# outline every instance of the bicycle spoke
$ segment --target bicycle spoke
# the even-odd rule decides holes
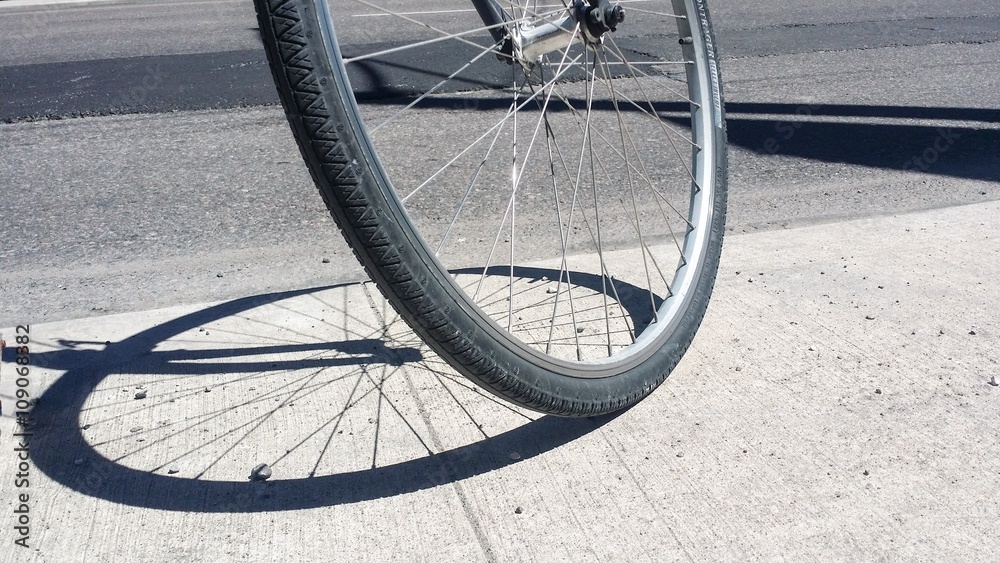
[[[383,127],[414,107],[426,99],[444,85],[469,68],[484,56],[495,50],[499,46],[499,42],[494,44],[481,51],[480,53],[446,78],[421,95],[405,107],[376,126],[369,130],[373,134]]]
[[[633,72],[637,72],[644,77],[656,83],[660,86],[670,91],[683,101],[691,104],[695,107],[701,107],[696,101],[691,99],[687,95],[675,90],[672,85],[666,83],[655,76],[647,73],[640,69],[636,69],[634,64],[630,61],[622,54],[613,37],[608,40],[615,48],[615,52],[611,52],[622,64],[630,68]],[[682,64],[673,62],[659,62],[659,64]],[[683,61],[683,64],[693,64],[693,61]]]
[[[571,240],[574,215],[578,201],[578,197],[582,178],[583,166],[589,137],[590,103],[588,103],[586,118],[587,124],[584,128],[584,135],[581,145],[576,176],[573,182],[573,193],[567,225],[566,234],[560,238],[565,241],[562,245],[562,253],[560,261],[560,267],[556,290],[556,297],[554,301],[549,338],[546,347],[546,353],[550,353],[554,327],[554,320],[558,310],[559,298],[562,293],[563,278],[566,278],[567,293],[574,330],[577,324],[575,306],[573,296],[573,286],[567,263],[568,259],[568,249]],[[588,69],[585,85],[585,96],[587,100],[592,100],[594,81],[590,79],[591,74]],[[578,338],[576,352],[578,362],[583,359]],[[575,329],[573,334],[578,334]]]
[[[645,98],[653,115],[657,115],[648,94],[647,95],[633,68],[625,58],[617,44],[612,37],[610,42],[616,51],[615,56],[619,57],[622,62],[624,62],[629,69],[631,76]],[[696,187],[700,189],[694,176],[690,168],[682,157],[673,139],[669,134],[665,136],[678,160],[684,167]],[[661,119],[657,119],[664,129],[665,133],[669,130]],[[692,145],[697,146],[692,141]]]
[[[647,219],[640,212],[639,186],[652,196],[653,211],[663,224],[656,231],[668,237],[682,267],[686,263],[680,235],[675,227],[695,228],[682,208],[658,187],[640,153],[632,129],[648,119],[659,130],[684,173],[695,184],[695,176],[679,148],[679,142],[697,148],[691,137],[666,122],[657,110],[647,92],[649,84],[674,93],[683,103],[697,103],[645,70],[669,65],[685,66],[693,63],[686,60],[628,60],[609,33],[606,45],[570,58],[578,30],[574,30],[572,39],[556,58],[545,56],[524,71],[524,79],[507,87],[511,97],[506,112],[435,170],[430,171],[402,199],[405,203],[440,179],[450,182],[441,174],[456,167],[471,150],[484,144],[483,156],[475,164],[456,198],[457,204],[437,242],[435,254],[442,258],[480,181],[490,160],[498,157],[497,142],[509,131],[509,192],[504,213],[497,215],[496,231],[470,293],[484,308],[503,305],[504,329],[530,331],[535,324],[516,321],[541,303],[534,299],[522,301],[516,267],[523,228],[521,190],[539,157],[549,158],[545,164],[552,220],[558,228],[559,273],[552,281],[555,288],[549,307],[546,350],[552,350],[547,341],[557,339],[555,331],[567,327],[555,320],[568,315],[574,331],[603,316],[604,349],[609,357],[619,345],[613,339],[612,318],[621,319],[634,342],[636,327],[630,323],[606,249],[605,201],[600,184],[614,185],[617,173],[629,195],[616,198],[627,221],[617,221],[616,230],[627,229],[637,246],[648,307],[655,316],[657,286],[672,295],[672,282],[647,239]],[[601,302],[597,309],[586,307],[587,315],[599,313],[598,317],[577,318],[576,295],[579,289],[570,266],[570,252],[579,229],[593,246],[599,279],[593,296]],[[465,63],[374,127],[376,131],[418,107],[450,82],[468,74],[501,46],[498,42],[488,46],[479,45],[476,53]],[[564,110],[553,109],[552,100],[564,107],[576,132],[579,157],[574,175],[560,145],[560,134],[551,117]],[[525,2],[506,2],[503,9],[512,23],[545,21],[539,17],[566,12],[566,5],[552,11],[533,0]],[[503,298],[497,303],[495,291],[486,284],[502,241],[507,244]],[[584,101],[573,102],[561,92],[563,85],[578,81],[566,74],[571,69],[580,69]],[[598,113],[610,114],[618,129],[614,142],[594,119]],[[538,113],[530,137],[520,114],[530,103]],[[596,108],[596,82],[602,82],[602,108]],[[582,360],[589,345],[580,341],[576,359]],[[545,138],[545,151],[535,150],[543,126]],[[416,24],[443,34],[443,28],[414,20]],[[589,191],[590,204],[582,206],[581,189]],[[560,176],[566,178],[566,209],[563,200]],[[662,12],[642,11],[652,15],[671,16]],[[400,15],[419,17],[423,14],[415,12]],[[516,62],[512,69],[516,78],[518,66]],[[480,27],[473,31],[484,32],[489,29]],[[368,6],[368,0],[355,0]]]
[[[511,178],[511,193],[509,206],[511,219],[510,226],[510,248],[508,288],[509,292],[508,303],[507,327],[508,333],[511,329],[514,301],[513,287],[514,269],[514,254],[515,234],[516,212],[516,196],[519,180],[517,156],[517,113],[513,116],[512,135],[512,155]],[[512,105],[517,106],[517,94],[516,92]],[[512,74],[516,72],[512,66]],[[516,74],[514,79],[516,84]]]
[[[606,278],[606,266],[601,228],[600,203],[598,195],[595,157],[593,145],[591,141],[588,145],[591,191],[593,196],[596,230],[598,261],[599,259],[603,303],[606,323],[608,323],[607,332],[610,333],[607,297]],[[592,89],[587,99],[588,107],[588,115],[592,112],[593,93]],[[598,50],[594,48],[594,64],[595,70],[599,63]],[[608,351],[610,356],[612,352],[610,338],[610,334],[608,334]],[[592,74],[591,81],[597,82],[596,69]],[[588,119],[586,138],[591,138],[589,133],[590,119]]]
[[[671,344],[691,341],[715,277],[725,216],[725,136],[718,68],[703,0],[610,0],[488,0],[489,5],[437,5],[397,0],[290,0],[280,3],[254,0],[268,57],[299,148],[328,206],[383,294],[445,362],[486,389],[521,406],[559,415],[595,415],[634,403],[664,379],[684,352]],[[361,371],[347,402],[354,404],[366,395],[378,419],[402,412],[386,386],[398,366]],[[443,371],[430,383],[449,400],[461,400],[476,387],[455,386]],[[387,462],[378,443],[365,453],[373,467]],[[333,422],[311,439],[324,441]],[[478,410],[461,406],[468,422]],[[377,440],[385,427],[374,427]]]
[[[523,102],[507,114],[501,121],[494,125],[479,137],[442,167],[423,182],[416,188],[408,194],[402,198],[403,203],[427,185],[442,172],[467,153],[474,146],[484,139],[497,128],[499,127],[515,113],[534,100],[538,94],[536,93],[530,96]],[[562,73],[564,73],[583,55],[580,55],[571,61],[563,71],[552,79],[553,82],[559,79]],[[543,87],[539,92],[544,91]],[[546,84],[546,88],[550,85]]]
[[[511,219],[510,242],[510,272],[509,281],[510,293],[508,311],[508,331],[512,323],[514,304],[513,284],[515,259],[514,258],[514,248],[516,233],[515,225],[516,217],[516,197],[522,176],[527,165],[539,131],[544,119],[548,105],[552,95],[551,86],[543,104],[530,141],[526,150],[522,164],[518,168],[517,149],[517,119],[515,111],[512,141],[512,191],[508,207]],[[561,62],[565,63],[570,47],[567,46]],[[518,99],[516,94],[512,105],[517,106]],[[533,93],[533,98],[537,99],[537,93]],[[578,30],[575,29],[573,33],[575,37]]]
[[[440,256],[449,237],[458,220],[461,213],[470,196],[475,185],[479,177],[487,163],[492,152],[503,130],[503,126],[497,130],[497,132],[495,136],[482,160],[474,173],[473,177],[461,200],[455,213],[437,248],[435,254]]]
[[[616,116],[621,139],[623,160],[625,164],[627,182],[632,199],[636,222],[639,222],[638,210],[635,206],[634,184],[631,170],[629,163],[627,148],[625,142],[625,127],[619,106],[617,97],[611,84],[610,71],[603,64],[603,60],[598,55],[603,51],[595,48],[595,58],[601,66],[604,82],[608,90]],[[643,266],[645,272],[652,311],[655,315],[656,308],[649,268],[646,257],[647,248],[643,238],[641,229],[637,227],[639,244],[642,249]],[[602,258],[602,282],[606,275],[605,265]],[[598,218],[598,237],[600,241],[600,224]],[[596,194],[595,190],[595,207],[597,207]],[[611,346],[609,338],[609,356]],[[607,329],[610,333],[610,325]]]
[[[512,23],[521,23],[532,17],[540,18],[559,14],[562,10],[557,10],[549,13],[536,16],[526,16],[515,18],[512,22],[508,22],[475,28],[457,33],[450,33],[431,25],[409,17],[403,13],[392,11],[365,0],[352,0],[352,1],[375,9],[386,14],[425,28],[440,34],[438,37],[406,45],[344,59],[343,63],[348,64],[372,58],[429,45],[449,40],[456,40],[478,48],[483,46],[464,38],[468,35],[478,34],[484,31],[507,27]]]
[[[606,70],[606,78],[605,82],[617,114],[622,145],[622,152],[626,165],[629,190],[635,222],[634,226],[639,240],[640,246],[644,250],[643,258],[647,276],[649,278],[648,267],[645,262],[645,253],[649,252],[649,257],[664,283],[666,284],[668,292],[671,292],[670,284],[649,248],[644,241],[636,200],[634,184],[632,177],[632,169],[628,165],[628,153],[626,145],[626,138],[636,156],[641,168],[645,173],[645,165],[641,158],[638,158],[639,152],[631,135],[622,118],[621,113],[618,109],[618,97],[609,77],[610,72]],[[652,310],[655,312],[656,306],[652,291],[652,283],[649,279],[649,285]]]
[[[675,14],[654,11],[641,9],[631,5],[628,9],[631,11],[642,13],[667,17],[680,18],[685,18],[685,16],[679,16]]]
[[[640,175],[658,197],[662,199],[676,213],[677,217],[686,223],[689,227],[693,227],[687,217],[680,211],[660,193],[656,189],[646,173],[638,170],[630,165],[633,171]],[[606,147],[615,153],[619,158],[623,158],[623,156],[605,135],[599,131],[596,131],[598,137],[605,143]],[[565,96],[560,94],[557,87],[557,94],[571,111],[577,120],[578,126],[582,128],[582,119],[575,110]],[[685,164],[685,169],[690,173]]]

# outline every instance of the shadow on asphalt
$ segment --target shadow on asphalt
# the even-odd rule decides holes
[[[173,319],[116,342],[60,342],[67,349],[32,355],[34,364],[65,372],[40,397],[31,414],[31,456],[36,468],[58,483],[83,494],[126,505],[178,511],[205,512],[259,512],[293,510],[358,502],[405,494],[466,479],[515,463],[509,453],[516,451],[525,460],[573,441],[614,419],[618,414],[581,420],[546,416],[535,419],[516,414],[524,423],[505,432],[442,452],[423,451],[399,463],[325,475],[307,476],[261,482],[249,481],[250,462],[243,481],[225,481],[167,475],[165,464],[149,470],[132,468],[110,458],[102,448],[122,437],[95,446],[84,435],[84,412],[96,408],[87,401],[96,391],[121,393],[121,384],[109,383],[99,390],[102,380],[125,373],[146,376],[182,376],[231,375],[230,382],[282,378],[304,368],[320,374],[327,368],[356,366],[359,374],[372,365],[418,364],[425,358],[417,347],[386,345],[385,340],[361,338],[329,343],[285,344],[203,350],[162,350],[162,343],[205,326],[230,317],[237,323],[250,322],[248,311],[262,306],[283,307],[282,302],[322,291],[361,286],[350,284],[263,295],[233,300]],[[190,414],[214,422],[212,433],[243,433],[244,417],[269,417],[279,409],[269,405],[265,414],[252,413],[246,405],[262,399],[243,396],[236,387],[228,391],[239,402],[214,412]],[[110,408],[96,407],[101,416],[119,419],[129,414],[141,419],[142,409],[151,409],[159,416],[171,394],[158,394],[140,402],[132,400],[132,384],[128,384],[128,396],[118,395]],[[193,425],[182,428],[180,449],[192,453],[213,439]],[[338,417],[335,406],[326,411],[316,410],[305,424],[315,424],[317,433]],[[200,396],[204,379],[168,379],[188,383],[176,398]],[[471,384],[467,387],[512,413],[511,408]],[[254,449],[252,433],[241,435],[237,445]],[[126,449],[144,449],[125,433]],[[224,422],[218,416],[243,408]],[[204,408],[212,403],[194,400],[191,405]],[[371,390],[382,395],[384,380]],[[81,349],[102,343],[103,350]],[[128,424],[116,421],[118,434]],[[306,355],[306,359],[288,359],[292,354]],[[119,413],[137,404],[139,411]],[[265,353],[272,361],[256,361]],[[350,456],[351,450],[331,453]],[[438,373],[436,377],[455,377]]]
[[[965,126],[921,125],[920,121],[1000,123],[1000,109],[820,104],[730,103],[726,105],[729,144],[763,155],[780,155],[831,163],[854,165],[887,170],[908,170],[952,177],[1000,182],[1000,128],[978,128]],[[473,108],[500,111],[509,108],[510,99],[452,97],[423,100],[419,107],[463,111]],[[657,102],[652,106],[668,120],[682,127],[689,127],[686,104],[674,102]],[[367,104],[404,105],[409,98],[366,100]],[[584,98],[568,98],[568,102],[578,112],[585,112],[586,102]],[[594,111],[615,111],[610,101],[594,101]],[[912,123],[878,123],[886,119],[909,119]],[[548,111],[567,111],[569,107],[550,105]],[[622,105],[622,111],[640,111],[633,106]],[[524,110],[530,113],[535,109],[527,105]]]
[[[894,106],[816,105],[735,103],[726,105],[730,116],[727,120],[730,144],[761,154],[775,154],[831,163],[855,165],[888,170],[908,170],[975,180],[1000,181],[1000,130],[946,125],[921,125],[919,121],[958,122],[972,121],[1000,124],[1000,110],[967,108],[930,108]],[[910,119],[912,124],[869,122],[878,119]],[[853,120],[831,121],[827,117]]]
[[[920,125],[920,121],[971,121],[1000,125],[1000,109],[823,104],[727,103],[729,143],[761,155],[777,154],[813,160],[891,170],[909,170],[976,180],[1000,181],[1000,128],[982,129],[965,126]],[[109,61],[58,63],[5,68],[8,95],[0,106],[0,122],[57,116],[96,115],[238,107],[278,102],[267,67],[258,51],[177,56],[145,57]],[[448,75],[443,68],[430,70],[412,62],[393,60],[352,64],[352,78],[361,104],[404,105]],[[507,110],[511,99],[500,96],[489,98],[477,92],[426,98],[416,108],[465,110]],[[472,90],[507,84],[506,65],[499,65],[495,73],[460,80],[459,85]],[[155,88],[132,95],[108,95],[108,84],[140,85],[152,72],[156,79]],[[675,101],[653,104],[672,121],[686,127],[687,105]],[[593,104],[597,111],[614,111],[608,101]],[[580,112],[586,107],[584,98],[568,100]],[[913,123],[879,123],[877,119],[913,119]],[[441,56],[449,61],[458,54],[441,50]],[[206,83],[221,85],[212,90],[199,87]],[[216,69],[235,74],[220,77]],[[626,104],[624,111],[637,111]]]

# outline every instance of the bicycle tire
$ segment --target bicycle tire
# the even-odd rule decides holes
[[[418,335],[455,369],[485,389],[522,407],[559,416],[595,416],[634,405],[664,381],[689,347],[705,313],[715,281],[725,225],[727,185],[726,135],[718,57],[705,0],[674,0],[677,33],[670,38],[682,54],[687,92],[680,104],[687,117],[665,117],[677,104],[660,111],[648,97],[649,117],[667,134],[670,125],[690,123],[691,161],[673,149],[692,179],[686,189],[688,210],[681,239],[670,229],[679,256],[673,277],[668,281],[654,255],[661,247],[643,242],[638,197],[633,189],[631,202],[636,215],[628,219],[642,246],[605,251],[601,246],[601,211],[609,208],[600,200],[591,119],[598,111],[592,97],[600,77],[606,85],[618,119],[621,152],[605,136],[604,158],[615,152],[624,162],[629,185],[645,180],[666,224],[678,220],[664,211],[658,194],[635,142],[627,143],[625,118],[639,124],[641,110],[624,115],[618,102],[632,99],[615,93],[619,80],[633,80],[621,88],[679,81],[678,72],[657,70],[668,61],[648,55],[640,62],[627,62],[615,38],[599,43],[570,45],[564,51],[554,79],[568,75],[568,54],[577,47],[585,56],[581,72],[589,89],[585,127],[573,100],[564,97],[559,116],[547,106],[556,89],[556,80],[545,81],[546,57],[523,64],[521,92],[513,92],[513,114],[528,106],[517,104],[535,75],[542,77],[538,87],[548,89],[545,107],[533,99],[538,112],[535,136],[544,121],[555,206],[560,207],[552,145],[561,153],[550,120],[574,118],[581,140],[580,171],[589,155],[597,237],[586,223],[600,252],[598,274],[570,270],[568,256],[581,173],[577,172],[568,224],[559,213],[560,269],[535,266],[557,258],[514,261],[517,176],[529,167],[528,156],[517,162],[517,120],[510,129],[515,154],[509,200],[511,261],[504,264],[478,263],[468,268],[446,267],[438,256],[455,224],[454,220],[436,250],[429,241],[433,228],[416,227],[414,208],[396,190],[373,142],[355,92],[334,31],[334,18],[328,0],[255,0],[262,37],[284,111],[310,174],[351,248],[381,292]],[[514,287],[536,296],[544,284],[555,302],[545,347],[514,330]],[[499,270],[508,276],[509,296],[504,328],[502,312],[496,313],[457,281],[464,274],[480,272],[478,289]],[[604,343],[582,345],[571,293],[576,286],[577,300],[603,301],[604,319],[588,319],[592,326],[607,325],[607,357],[599,357]],[[647,253],[667,287],[659,292],[617,279],[604,262],[618,252],[626,270],[638,251],[651,281]],[[482,115],[485,98],[475,90],[457,89],[441,95],[447,104],[461,97]],[[638,313],[621,294],[651,302],[650,311]],[[625,177],[601,164],[610,188]],[[546,319],[517,320],[539,335]],[[562,357],[551,353],[556,325],[561,335]],[[566,290],[570,312],[557,317],[558,301]],[[460,213],[484,168],[481,164],[459,207]],[[636,54],[651,40],[645,36],[634,40]],[[581,202],[579,215],[585,223],[590,211]],[[525,8],[519,22],[538,15]],[[511,67],[516,78],[518,63],[490,62]],[[508,224],[505,214],[495,241]],[[564,81],[570,87],[579,82],[579,76]],[[572,184],[571,173],[563,157],[562,165]],[[580,263],[594,260],[583,252]],[[488,54],[502,50],[495,42]],[[572,326],[558,321],[572,316]],[[626,70],[612,72],[612,63]],[[556,281],[544,272],[558,272]],[[623,195],[618,197],[628,214]]]

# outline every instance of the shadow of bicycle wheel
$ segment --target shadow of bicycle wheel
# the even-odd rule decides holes
[[[409,493],[466,479],[545,453],[597,429],[614,418],[559,419],[513,408],[457,375],[423,345],[369,284],[352,284],[270,294],[234,300],[172,318],[114,343],[61,339],[58,350],[36,354],[37,364],[63,373],[44,391],[33,411],[31,454],[35,466],[56,482],[84,494],[126,505],[191,512],[252,512],[292,510],[364,501]],[[260,462],[269,463],[274,477],[264,482],[249,480],[251,469]]]

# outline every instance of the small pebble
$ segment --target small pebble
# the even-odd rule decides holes
[[[867,314],[865,317],[866,320],[873,320],[876,318]]]
[[[519,506],[514,509],[515,514],[522,514],[523,512],[523,511],[522,507]]]
[[[521,459],[521,455],[517,452],[512,452],[508,455],[510,459],[516,461]]]
[[[211,391],[211,389],[207,387],[206,387],[204,391],[206,393],[212,392]]]
[[[546,292],[549,294],[555,294],[557,291],[557,289],[553,287],[550,287],[546,289]]]
[[[882,390],[880,388],[876,388],[875,390],[875,394],[882,394]]]
[[[132,427],[130,430],[131,433],[135,433],[141,431],[143,427],[139,426],[134,426],[136,427]]]
[[[147,398],[147,393],[145,390],[141,390],[143,391],[136,392],[134,396],[134,398],[138,400]]]
[[[579,334],[584,332],[584,330],[581,326],[581,328],[577,328],[576,331]]]
[[[218,278],[222,278],[225,276],[221,273],[218,273],[217,276]]]
[[[179,469],[175,468],[176,467],[172,467],[168,469],[167,473],[170,474],[175,474],[179,472]]]
[[[976,332],[974,330],[970,330],[968,334],[971,335],[976,335]]]
[[[322,263],[330,263],[330,259],[328,258],[323,258],[322,261]]]
[[[989,380],[988,384],[995,387],[999,385],[996,380],[995,376],[991,376],[990,380]]]
[[[863,473],[863,475],[868,476],[870,474],[868,470],[864,470]]]
[[[78,466],[83,464],[84,463],[84,459],[80,458],[78,458],[74,461],[74,465]]]
[[[678,452],[676,455],[676,457],[681,458],[679,457],[684,457],[684,452]]]
[[[270,467],[266,464],[260,464],[253,469],[249,478],[254,481],[264,481],[272,476],[272,471]]]
[[[813,346],[809,346],[808,351],[814,351],[817,349]]]

